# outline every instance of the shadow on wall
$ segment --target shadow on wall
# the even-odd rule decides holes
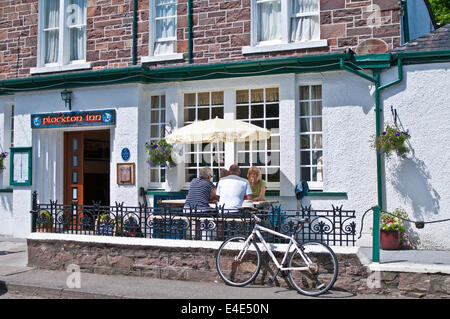
[[[426,221],[431,219],[429,215],[435,215],[439,214],[441,197],[438,192],[434,189],[431,183],[431,176],[425,163],[421,160],[415,157],[414,150],[411,149],[411,156],[405,157],[395,164],[391,169],[392,175],[390,182],[401,197],[411,203],[412,208],[412,212],[408,212],[409,219]],[[414,224],[410,223],[405,223],[409,236],[409,240],[412,246],[416,247],[420,246],[420,240],[418,234],[415,230]]]

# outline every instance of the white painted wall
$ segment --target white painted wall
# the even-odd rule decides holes
[[[400,159],[394,155],[391,159],[386,159],[386,201],[388,212],[397,207],[404,207],[411,218],[415,220],[432,221],[450,218],[450,146],[448,142],[450,138],[450,63],[435,64],[411,65],[404,67],[405,78],[401,83],[391,88],[386,89],[381,95],[384,100],[385,116],[385,121],[393,122],[393,118],[390,113],[390,105],[394,106],[404,127],[409,130],[411,136],[410,143],[412,152],[404,159]],[[441,223],[427,224],[424,229],[419,230],[413,226],[410,233],[419,248],[434,249],[450,249],[450,238],[448,234],[450,221]],[[387,80],[397,78],[395,67],[381,76]]]
[[[136,206],[140,199],[138,193],[139,187],[149,188],[149,172],[144,144],[149,138],[149,95],[154,94],[166,94],[167,106],[167,118],[176,128],[183,124],[183,93],[219,90],[225,91],[225,117],[234,119],[233,108],[235,91],[239,89],[269,87],[280,87],[281,172],[280,202],[283,209],[296,209],[297,202],[294,196],[294,187],[300,178],[298,166],[299,159],[298,140],[299,125],[298,116],[298,86],[304,84],[323,84],[324,192],[346,192],[348,197],[305,197],[301,204],[317,209],[331,209],[331,205],[343,205],[343,209],[357,211],[357,232],[360,226],[362,214],[377,203],[376,153],[372,145],[375,136],[374,87],[370,82],[346,71],[310,74],[249,77],[245,78],[148,85],[124,85],[74,89],[73,110],[85,110],[115,108],[117,113],[117,124],[111,131],[111,204],[123,201],[126,206]],[[385,197],[388,211],[399,206],[404,206],[414,219],[432,220],[450,218],[450,199],[449,195],[450,175],[449,147],[446,142],[450,137],[449,63],[405,66],[403,82],[384,91],[381,96],[384,101],[385,119],[390,120],[390,105],[394,105],[397,109],[402,122],[412,135],[411,143],[414,151],[409,158],[401,160],[394,158],[386,162],[386,174],[387,184]],[[41,200],[62,197],[62,158],[60,153],[63,130],[35,130],[32,135],[29,113],[65,111],[58,90],[16,95],[14,99],[18,123],[15,134],[16,146],[34,146],[33,187],[14,187],[14,194],[0,194],[0,204],[3,210],[11,215],[9,226],[1,226],[0,233],[8,233],[13,229],[16,236],[29,232],[31,190],[38,189]],[[450,240],[446,234],[447,223],[426,225],[424,230],[416,231],[421,248],[450,248]],[[136,186],[116,185],[116,164],[122,161],[120,152],[123,147],[128,147],[132,153],[129,162],[136,162]],[[167,181],[163,186],[165,191],[178,191],[184,187],[184,168],[180,165],[167,173]],[[365,221],[364,234],[358,245],[371,245],[371,213]],[[381,76],[382,84],[396,79],[398,71],[394,68]],[[0,117],[2,108],[9,97],[0,99]],[[14,202],[14,212],[10,213]]]

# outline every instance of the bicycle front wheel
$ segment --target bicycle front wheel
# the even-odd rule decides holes
[[[246,285],[253,281],[257,276],[261,267],[261,254],[259,249],[255,242],[251,241],[246,245],[245,242],[247,238],[241,237],[233,237],[223,242],[219,248],[216,257],[216,264],[219,275],[226,284],[237,287],[241,287]]]
[[[330,289],[336,281],[338,274],[338,262],[335,254],[327,245],[317,242],[310,242],[303,244],[299,244],[300,253],[297,249],[291,255],[289,263],[289,268],[304,268],[296,270],[294,269],[289,270],[289,281],[294,288],[302,294],[310,296],[316,296],[324,293]]]

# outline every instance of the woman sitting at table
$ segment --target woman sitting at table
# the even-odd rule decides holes
[[[249,168],[247,175],[248,180],[252,190],[253,196],[253,200],[256,201],[260,201],[265,200],[266,182],[267,181],[262,180],[262,177],[261,170],[257,167],[254,166]]]
[[[216,199],[216,189],[214,185],[211,181],[213,175],[212,170],[208,167],[204,167],[199,170],[199,178],[194,178],[190,183],[189,189],[184,207],[184,212],[199,212],[213,209],[209,206],[209,202]]]

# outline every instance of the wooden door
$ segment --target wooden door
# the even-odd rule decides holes
[[[73,217],[72,222],[72,228],[80,228],[82,216],[82,212],[75,210],[79,210],[79,206],[84,204],[84,189],[83,185],[84,181],[84,139],[83,132],[65,132],[65,158],[64,162],[65,168],[65,172],[64,181],[65,179],[64,202],[66,205],[71,204],[76,204],[71,211]],[[77,219],[74,217],[78,215]]]

